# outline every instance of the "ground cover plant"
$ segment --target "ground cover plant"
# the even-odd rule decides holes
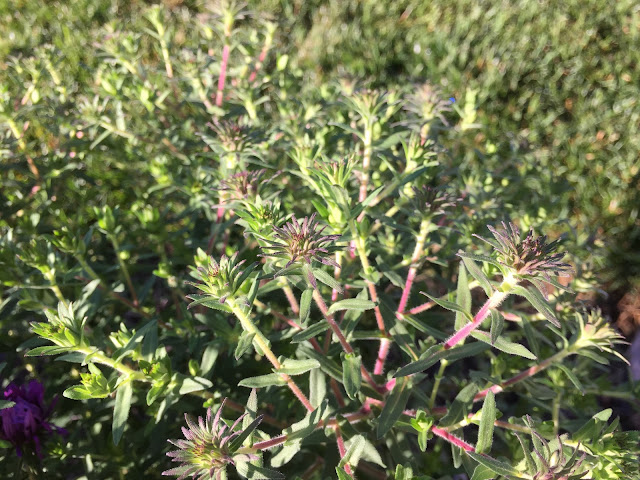
[[[608,397],[637,409],[638,386],[629,378],[621,337],[598,310],[577,300],[598,290],[588,238],[557,199],[537,187],[531,166],[517,161],[518,153],[497,148],[481,166],[471,151],[494,148],[477,116],[477,91],[449,91],[434,81],[386,87],[344,77],[310,88],[310,75],[277,40],[285,22],[237,3],[190,9],[131,4],[124,14],[108,4],[88,2],[76,5],[94,13],[78,20],[88,31],[25,9],[10,20],[16,46],[2,73],[2,178],[0,225],[1,342],[0,461],[7,478],[431,478],[449,478],[462,473],[473,479],[638,478],[638,433],[620,421],[621,404],[604,405]],[[33,39],[19,34],[38,24]],[[72,5],[59,11],[72,18]]]

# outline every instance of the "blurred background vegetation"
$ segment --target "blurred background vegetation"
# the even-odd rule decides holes
[[[461,155],[479,172],[499,172],[516,166],[538,217],[569,218],[571,226],[587,235],[583,243],[613,305],[637,285],[640,274],[640,222],[638,218],[640,171],[640,82],[638,64],[640,53],[640,5],[634,0],[607,2],[596,0],[539,1],[521,0],[438,0],[360,1],[269,0],[248,2],[251,10],[277,24],[273,55],[268,61],[287,55],[289,68],[299,72],[309,90],[339,78],[366,78],[375,87],[389,88],[430,82],[458,101],[471,98],[476,107],[475,122],[482,127]],[[83,92],[100,60],[90,47],[116,20],[121,25],[139,22],[140,13],[156,2],[91,0],[40,3],[14,0],[0,1],[0,75],[28,77],[28,73],[11,67],[12,58],[28,57],[45,48],[54,49],[67,77],[73,77],[76,91]],[[174,47],[178,48],[186,20],[207,10],[205,3],[196,1],[165,0],[175,30]],[[41,66],[34,65],[31,77],[35,85]],[[624,305],[638,303],[626,296]]]

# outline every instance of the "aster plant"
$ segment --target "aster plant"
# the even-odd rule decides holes
[[[624,480],[638,477],[638,435],[627,422],[640,394],[624,370],[624,340],[601,311],[583,303],[599,293],[588,234],[564,217],[563,209],[541,195],[532,202],[528,162],[484,131],[476,131],[477,92],[454,89],[465,105],[456,109],[433,85],[358,88],[351,81],[314,85],[301,63],[279,45],[274,23],[235,2],[221,2],[198,17],[182,6],[150,8],[141,20],[104,25],[95,59],[78,59],[83,71],[67,72],[57,67],[67,56],[46,48],[13,60],[0,90],[2,147],[10,159],[0,179],[0,330],[2,362],[9,356],[0,414],[2,477],[24,480],[21,460],[32,453],[43,478],[249,478],[412,480],[416,478]],[[33,377],[67,399],[56,406],[70,431],[63,444],[45,448],[46,439],[60,436],[40,383],[28,383]],[[622,409],[603,396],[631,406]]]

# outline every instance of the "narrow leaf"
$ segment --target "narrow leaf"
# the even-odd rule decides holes
[[[328,314],[332,314],[337,311],[346,310],[366,310],[373,309],[376,305],[376,303],[372,301],[354,298],[339,301],[331,305],[328,311]]]
[[[503,336],[496,338],[492,344],[490,336],[488,333],[481,331],[475,331],[471,333],[474,338],[491,345],[499,350],[512,355],[522,356],[523,357],[532,360],[537,360],[537,357],[525,347],[523,345],[509,341]]]
[[[287,382],[282,378],[282,376],[276,373],[273,373],[265,375],[259,376],[246,378],[242,380],[238,383],[238,386],[246,387],[251,388],[262,388],[270,386],[283,385]]]
[[[320,363],[314,359],[304,359],[300,360],[292,359],[287,359],[282,363],[282,367],[277,372],[290,375],[299,375],[307,372],[313,369],[320,367]]]
[[[412,381],[407,377],[405,377],[398,381],[389,395],[380,415],[378,420],[377,437],[380,438],[386,434],[393,426],[400,417],[407,404],[411,394]]]
[[[577,388],[584,397],[585,394],[585,390],[583,386],[573,371],[566,366],[560,363],[556,363],[555,366],[563,371],[576,388]]]
[[[293,343],[300,343],[310,339],[325,331],[329,328],[329,324],[324,320],[314,324],[298,332],[292,336],[291,341]]]
[[[400,369],[393,377],[402,377],[423,371],[430,367],[442,359],[447,359],[449,363],[471,356],[475,356],[490,347],[482,343],[475,342],[466,344],[447,350],[439,350],[422,359],[411,363]]]
[[[319,269],[313,269],[312,271],[314,276],[321,282],[326,285],[336,290],[340,293],[343,293],[342,285],[329,274],[323,270]]]
[[[537,311],[541,313],[546,319],[556,327],[560,328],[560,324],[554,315],[551,309],[538,290],[532,289],[527,289],[521,286],[514,286],[512,292],[515,294],[525,297]]]
[[[495,396],[493,392],[490,390],[485,398],[481,412],[481,417],[479,427],[478,439],[476,447],[476,453],[485,453],[490,451],[493,439],[494,423],[496,419],[496,409]]]
[[[480,267],[476,264],[474,260],[460,253],[458,254],[462,259],[468,271],[483,289],[488,297],[492,295],[493,289],[489,280],[484,273]]]
[[[309,288],[304,291],[301,296],[300,303],[300,308],[299,319],[301,324],[305,324],[309,316],[313,293],[313,290]]]
[[[463,327],[467,321],[467,316],[462,312],[470,312],[472,300],[468,284],[467,272],[462,261],[459,266],[456,295],[456,302],[462,309],[462,311],[457,311],[455,319],[455,329],[456,331]]]
[[[127,419],[129,415],[133,390],[131,381],[125,381],[116,391],[115,405],[113,415],[112,430],[113,444],[117,446],[123,434]]]
[[[353,353],[348,354],[342,353],[343,367],[343,384],[347,394],[351,399],[355,399],[360,390],[362,378],[361,372],[360,372],[362,360],[360,355],[356,355]]]
[[[453,302],[433,297],[424,292],[419,292],[426,296],[440,306],[448,310],[462,313],[470,322],[472,317],[469,311],[464,309],[463,307]]]
[[[506,463],[497,460],[489,456],[484,454],[480,454],[473,452],[466,452],[470,457],[482,465],[492,470],[497,474],[502,475],[507,477],[512,476],[519,478],[525,478],[522,474],[510,465]]]

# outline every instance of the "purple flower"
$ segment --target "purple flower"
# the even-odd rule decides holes
[[[7,441],[14,445],[18,456],[22,456],[25,447],[33,447],[38,457],[42,459],[41,448],[41,440],[52,434],[66,435],[67,431],[48,422],[50,416],[57,400],[56,398],[47,406],[44,401],[44,389],[42,384],[32,379],[27,386],[19,386],[14,383],[10,383],[3,392],[3,399],[15,403],[12,407],[0,410],[0,439]]]

